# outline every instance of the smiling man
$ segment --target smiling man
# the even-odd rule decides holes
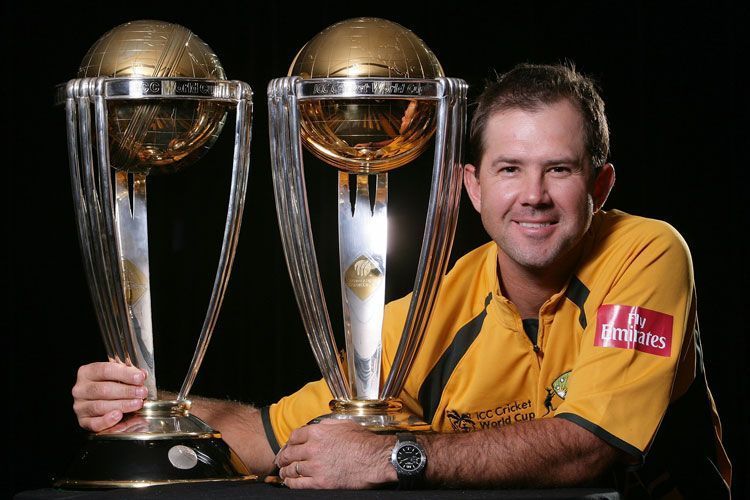
[[[537,297],[510,297],[524,317],[536,318],[541,304],[564,285],[583,250],[582,239],[591,226],[593,214],[601,208],[614,182],[614,168],[610,163],[593,165],[594,159],[587,152],[583,118],[575,103],[562,97],[556,103],[527,105],[528,109],[518,108],[498,109],[487,119],[478,157],[482,159],[479,166],[467,165],[465,169],[465,184],[473,205],[480,214],[485,228],[499,248],[498,262],[502,284],[506,290],[516,294],[529,294]],[[524,286],[526,282],[534,283],[533,287]]]
[[[488,84],[474,113],[470,136],[473,164],[465,165],[465,187],[492,241],[462,257],[444,279],[424,341],[401,394],[406,406],[430,424],[434,434],[379,436],[351,423],[331,421],[305,426],[313,418],[327,412],[331,395],[323,381],[314,382],[264,410],[216,400],[195,400],[194,412],[218,430],[250,466],[266,473],[276,466],[289,488],[363,488],[398,482],[404,487],[537,487],[605,484],[617,487],[627,498],[728,498],[731,469],[722,445],[719,419],[703,372],[690,253],[683,238],[669,224],[602,208],[615,181],[614,167],[608,162],[609,136],[603,103],[592,82],[569,66],[520,65]],[[105,428],[140,406],[143,376],[137,369],[109,363],[83,366],[73,392],[80,425],[93,430]],[[388,371],[409,306],[409,296],[388,304],[384,321],[384,372]]]

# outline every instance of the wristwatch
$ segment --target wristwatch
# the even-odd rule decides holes
[[[414,434],[409,432],[396,433],[397,440],[391,455],[391,462],[395,469],[398,477],[399,488],[404,489],[416,489],[423,485],[427,460],[427,456],[424,448],[418,443]]]

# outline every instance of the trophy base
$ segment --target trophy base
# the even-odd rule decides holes
[[[221,481],[256,481],[258,476],[252,475],[236,454],[223,440],[220,433],[195,416],[188,413],[190,401],[146,401],[143,408],[109,429],[90,435],[79,453],[62,478],[55,480],[53,485],[58,488],[84,489],[101,488],[138,488],[164,484]]]
[[[398,432],[407,431],[418,433],[427,433],[432,431],[430,425],[404,409],[402,402],[396,399],[386,400],[334,400],[329,403],[332,412],[315,418],[309,423],[318,423],[323,420],[328,419],[350,420],[365,427],[370,431],[380,434],[394,434]]]

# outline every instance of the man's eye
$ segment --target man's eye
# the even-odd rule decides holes
[[[505,174],[513,174],[518,172],[519,168],[515,166],[503,166],[498,169],[499,172]]]
[[[548,172],[555,174],[567,174],[571,172],[572,171],[570,167],[566,166],[553,166],[548,169]]]

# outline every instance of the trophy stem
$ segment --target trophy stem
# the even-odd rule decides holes
[[[150,290],[146,186],[146,174],[129,174],[118,170],[115,174],[115,228],[119,243],[121,271],[124,278],[125,297],[132,330],[133,359],[135,366],[145,370],[147,374],[145,384],[148,390],[148,398],[154,400],[158,398],[155,371]]]
[[[350,399],[350,391],[337,350],[320,279],[310,223],[304,178],[304,170],[302,160],[302,148],[299,136],[300,122],[295,86],[300,79],[296,76],[272,80],[268,87],[270,149],[278,154],[271,154],[276,211],[287,265],[301,315],[314,356],[334,398],[339,399]]]
[[[343,315],[347,350],[349,377],[353,400],[375,400],[379,397],[382,344],[382,328],[385,294],[387,238],[387,207],[388,173],[377,174],[374,204],[370,202],[369,182],[370,176],[366,174],[356,175],[355,199],[353,207],[350,201],[350,174],[341,171],[338,176],[338,193],[339,251]]]
[[[93,302],[102,304],[101,310],[105,315],[107,329],[104,333],[114,352],[114,360],[131,364],[131,349],[129,349],[128,322],[124,308],[119,308],[119,301],[123,298],[117,253],[107,235],[112,234],[111,189],[109,182],[110,171],[107,153],[101,153],[101,149],[107,149],[106,136],[103,147],[98,148],[100,154],[95,157],[92,151],[91,102],[90,97],[95,81],[83,79],[74,83],[70,91],[74,93],[78,107],[78,129],[80,140],[82,184],[87,215],[85,236],[92,260],[92,268],[99,293]],[[102,126],[100,108],[104,103],[97,102],[96,109],[97,113],[96,122],[97,143],[101,145],[102,127],[106,127],[106,115]],[[95,159],[99,161],[95,169]]]
[[[218,318],[218,314],[222,304],[236,250],[243,211],[249,171],[251,135],[252,102],[251,98],[252,94],[248,86],[243,86],[243,94],[238,103],[236,111],[235,140],[235,146],[233,156],[233,174],[220,258],[206,316],[201,331],[197,346],[186,376],[177,398],[179,402],[185,400],[191,388],[203,359]]]
[[[104,274],[110,284],[108,288],[112,299],[114,316],[117,324],[117,334],[121,347],[125,349],[126,356],[123,362],[133,365],[137,364],[135,335],[132,319],[125,300],[125,279],[122,268],[122,252],[119,239],[107,236],[115,234],[115,209],[113,201],[113,189],[111,179],[112,170],[110,160],[106,101],[101,93],[102,77],[92,81],[89,92],[94,93],[95,127],[98,157],[98,184],[99,200],[101,204],[99,216],[99,228],[96,232],[101,242],[103,251],[102,260]]]
[[[467,85],[461,80],[453,78],[439,78],[444,90],[443,98],[439,99],[432,182],[427,219],[413,293],[402,335],[392,366],[381,395],[385,399],[395,397],[400,393],[422,340],[442,279],[447,267],[456,227],[462,182],[461,149],[465,126]]]
[[[90,222],[90,206],[85,192],[81,175],[82,168],[78,152],[79,146],[84,149],[84,142],[79,143],[78,127],[79,123],[76,102],[72,97],[67,97],[66,102],[66,120],[71,183],[80,247],[82,251],[84,268],[90,293],[96,314],[96,317],[105,347],[107,358],[111,360],[117,360],[120,354],[116,348],[111,335],[115,331],[110,321],[111,316],[107,311],[107,305],[102,299],[106,284],[102,282],[100,273],[92,253],[94,246]],[[75,90],[75,85],[69,83],[68,94],[71,95]]]

